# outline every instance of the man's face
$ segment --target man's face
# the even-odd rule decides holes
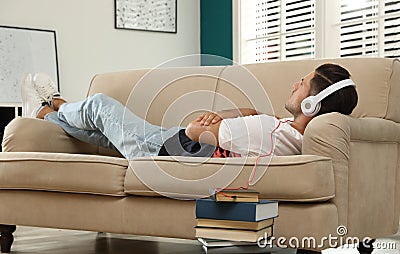
[[[311,72],[306,76],[299,81],[293,84],[293,89],[291,94],[288,100],[285,105],[286,110],[287,110],[295,117],[301,114],[302,114],[301,107],[301,103],[304,99],[310,95],[310,81],[314,76],[314,72]]]

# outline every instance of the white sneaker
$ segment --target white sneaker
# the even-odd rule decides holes
[[[36,90],[33,85],[32,76],[31,74],[27,74],[23,80],[21,86],[21,96],[23,104],[22,109],[22,116],[25,117],[32,118],[36,118],[37,115],[44,106],[45,106],[49,104],[42,98],[41,97]]]
[[[48,75],[43,73],[37,73],[33,78],[33,83],[36,90],[43,99],[50,105],[52,105],[52,101],[54,98],[58,98],[62,99],[61,96],[54,83]]]

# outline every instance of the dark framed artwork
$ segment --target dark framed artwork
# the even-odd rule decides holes
[[[115,8],[115,29],[127,29],[162,32],[173,33],[177,33],[177,0],[114,0]]]
[[[46,30],[18,27],[0,26],[0,103],[18,103],[22,101],[20,94],[20,86],[24,77],[28,73],[32,73],[43,72],[48,74],[59,88],[59,83],[58,60],[57,53],[56,32],[51,30]]]

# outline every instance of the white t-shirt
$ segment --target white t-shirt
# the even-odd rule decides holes
[[[292,127],[290,119],[278,119],[272,116],[263,114],[259,115],[225,119],[222,120],[219,130],[219,146],[224,149],[245,156],[257,156],[269,154],[271,153],[271,149],[273,149],[272,155],[293,155],[301,153],[302,140],[303,138],[302,134]],[[279,127],[273,132],[273,130],[279,125]],[[273,133],[271,138],[272,131]]]

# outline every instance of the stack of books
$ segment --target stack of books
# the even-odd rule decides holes
[[[238,242],[257,243],[259,238],[271,237],[273,233],[274,218],[278,217],[278,201],[259,200],[257,192],[245,190],[237,191],[224,191],[224,193],[218,192],[212,198],[206,199],[198,199],[196,202],[196,217],[197,221],[196,230],[196,236],[203,245],[212,239],[224,240],[218,241],[218,245],[223,245],[223,241],[230,241],[226,242],[227,246],[235,244],[231,242]]]

